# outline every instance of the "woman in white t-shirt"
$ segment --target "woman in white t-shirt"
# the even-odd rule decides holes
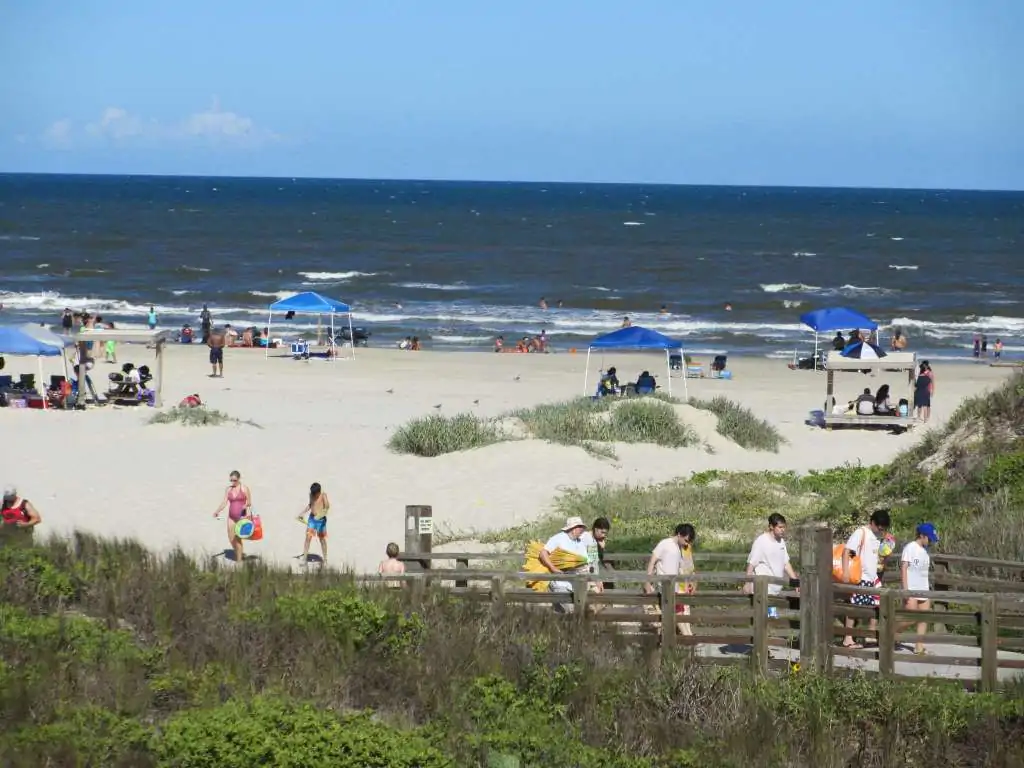
[[[915,540],[907,543],[902,552],[900,565],[902,590],[925,593],[930,590],[930,556],[928,550],[930,545],[939,541],[938,531],[932,523],[923,523],[917,526]],[[909,611],[929,611],[931,607],[929,598],[923,596],[907,598],[904,607]],[[927,628],[927,622],[917,622],[917,639],[914,650],[915,654],[921,655],[925,653],[923,638]]]

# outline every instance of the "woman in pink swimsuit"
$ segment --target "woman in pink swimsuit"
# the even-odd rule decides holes
[[[228,510],[227,531],[228,538],[234,554],[234,562],[242,562],[244,558],[243,541],[235,534],[235,524],[243,518],[251,515],[252,498],[250,489],[241,483],[239,471],[235,470],[230,473],[228,486],[224,498],[214,513],[213,517],[219,517],[226,506]]]

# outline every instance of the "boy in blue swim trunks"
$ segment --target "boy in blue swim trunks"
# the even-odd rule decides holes
[[[327,494],[323,492],[320,483],[313,483],[310,488],[309,502],[298,517],[299,521],[306,524],[306,533],[303,551],[302,564],[307,564],[310,545],[314,535],[319,539],[322,552],[323,564],[326,565],[327,559],[327,515],[330,508],[330,504]]]

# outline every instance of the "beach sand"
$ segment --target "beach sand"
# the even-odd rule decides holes
[[[208,406],[262,425],[195,428],[149,424],[152,408],[91,408],[84,412],[0,410],[0,483],[14,483],[39,509],[45,520],[39,532],[68,533],[76,529],[106,536],[132,537],[161,552],[178,546],[200,557],[221,555],[227,546],[224,523],[211,517],[224,492],[229,472],[237,468],[250,488],[267,532],[263,541],[247,545],[247,554],[280,564],[297,565],[305,530],[296,520],[312,482],[320,482],[333,500],[329,524],[330,564],[374,571],[389,540],[404,545],[404,509],[407,504],[431,504],[438,529],[469,533],[510,526],[548,511],[560,490],[605,481],[638,484],[664,481],[702,470],[807,470],[853,463],[883,463],[915,442],[923,428],[902,435],[862,430],[825,431],[805,424],[812,410],[823,407],[825,375],[788,369],[782,360],[730,358],[733,380],[689,380],[690,396],[726,395],[774,423],[789,442],[776,454],[743,450],[713,432],[714,418],[696,411],[692,422],[715,451],[699,447],[674,450],[647,445],[617,445],[617,460],[598,460],[580,449],[529,440],[428,459],[391,454],[385,446],[391,431],[410,419],[438,412],[451,415],[467,410],[489,418],[511,409],[582,395],[585,354],[528,355],[359,349],[356,361],[295,361],[254,350],[227,349],[224,379],[211,379],[204,346],[168,346],[163,391],[166,408],[195,391]],[[1005,381],[1012,371],[971,364],[937,364],[932,426],[946,420],[962,399]],[[624,382],[647,368],[665,385],[663,355],[616,353],[592,358],[589,389],[599,368],[614,364]],[[837,374],[837,397],[853,398],[864,388],[890,383],[895,398],[903,397],[904,374]],[[121,344],[119,360],[152,364],[152,352],[140,346]],[[9,358],[4,373],[37,372],[36,359]],[[98,389],[113,367],[98,363],[93,377]],[[674,379],[674,394],[682,396],[682,380]],[[46,375],[57,372],[56,364],[46,361]]]

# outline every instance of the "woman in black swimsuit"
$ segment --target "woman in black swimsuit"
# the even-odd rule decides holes
[[[934,387],[934,381],[933,374],[928,361],[924,361],[920,364],[918,376],[915,381],[914,396],[914,407],[918,418],[923,422],[927,422],[930,416],[931,398]]]

